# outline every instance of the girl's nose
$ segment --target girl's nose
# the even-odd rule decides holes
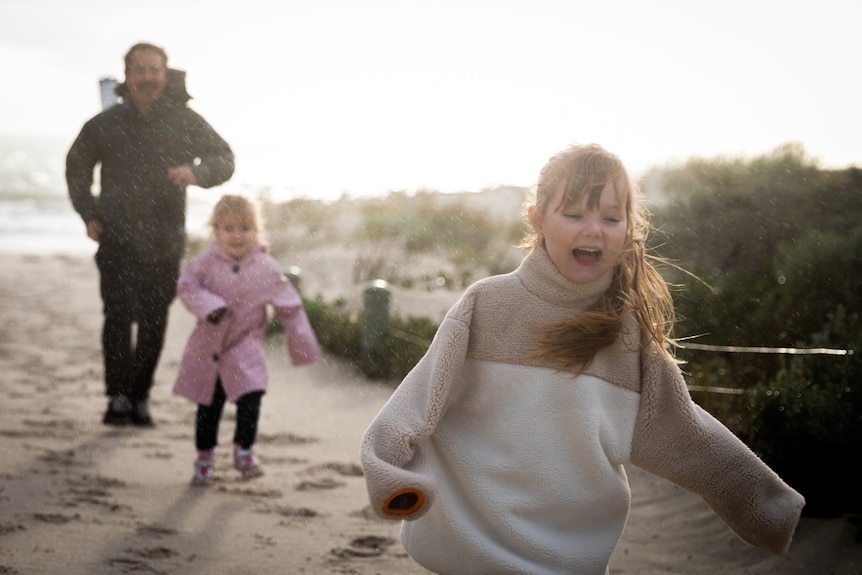
[[[601,227],[598,218],[594,217],[587,217],[584,223],[584,227],[583,231],[584,235],[597,236],[601,234]]]

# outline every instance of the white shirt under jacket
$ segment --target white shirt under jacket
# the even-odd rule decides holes
[[[604,574],[626,522],[631,496],[623,465],[634,464],[700,495],[745,542],[776,552],[787,550],[804,504],[803,497],[789,487],[724,426],[692,402],[677,364],[657,351],[639,351],[637,325],[629,323],[619,341],[600,352],[585,373],[577,377],[527,358],[534,338],[531,326],[563,319],[594,304],[609,285],[609,276],[589,284],[572,283],[558,272],[543,248],[537,248],[510,274],[488,278],[472,285],[448,313],[427,353],[396,390],[365,433],[360,449],[371,505],[381,517],[401,520],[404,547],[419,564],[439,574]],[[422,505],[406,514],[394,514],[384,507],[392,496],[406,488],[424,494]]]

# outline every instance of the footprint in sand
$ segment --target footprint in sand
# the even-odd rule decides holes
[[[81,516],[77,514],[70,516],[60,514],[40,513],[34,513],[33,517],[35,520],[50,524],[61,525],[67,524],[73,521],[81,521]]]
[[[146,452],[142,455],[148,459],[169,460],[173,459],[175,455],[172,451],[151,451],[150,452]]]
[[[126,549],[127,553],[147,559],[161,559],[174,557],[179,555],[179,553],[172,549],[164,547],[154,547],[152,548],[144,548],[138,549],[130,548]]]
[[[22,531],[26,531],[26,527],[20,524],[5,523],[0,526],[0,536],[16,533]],[[1,569],[0,573],[4,573]]]
[[[287,464],[292,465],[304,464],[308,463],[308,459],[306,458],[287,456],[275,456],[264,454],[258,454],[262,464],[265,463],[269,465],[283,465]]]
[[[308,508],[300,507],[295,507],[276,505],[266,505],[255,509],[255,513],[266,514],[274,514],[289,518],[300,518],[305,519],[319,516],[318,512]]]
[[[82,474],[75,477],[68,477],[65,483],[74,488],[84,488],[97,489],[106,491],[113,488],[122,488],[128,486],[125,482],[119,479],[105,477],[98,475]]]
[[[93,488],[83,488],[74,487],[65,491],[63,499],[64,503],[67,507],[76,507],[83,504],[88,505],[96,505],[109,508],[112,511],[118,511],[121,506],[107,501],[111,494],[103,489]]]
[[[113,569],[120,573],[148,573],[165,574],[167,572],[156,569],[145,562],[133,559],[121,558],[111,558],[105,562]]]
[[[275,538],[270,536],[257,533],[253,533],[252,535],[257,545],[255,546],[259,549],[266,547],[274,547],[278,544]]]
[[[365,536],[351,540],[349,547],[340,547],[331,550],[331,553],[340,559],[357,558],[371,558],[380,556],[391,546],[395,544],[395,540],[389,537],[373,536]]]
[[[318,490],[323,490],[334,489],[346,485],[346,483],[333,478],[325,477],[311,480],[304,480],[298,483],[295,488],[299,491]]]
[[[43,421],[23,420],[21,423],[31,429],[8,429],[0,430],[0,435],[15,438],[48,438],[67,439],[73,436],[75,432],[80,431],[82,427],[80,423],[68,420],[57,420]]]
[[[299,445],[304,444],[317,443],[319,439],[312,437],[307,437],[301,436],[291,433],[285,433],[281,432],[276,434],[258,433],[258,443],[282,445]]]
[[[238,488],[237,488],[221,485],[216,488],[218,492],[234,495],[256,498],[272,499],[283,497],[283,493],[279,490],[275,489]],[[246,481],[241,479],[240,479],[237,481]]]
[[[361,509],[353,512],[348,515],[351,517],[362,519],[366,521],[378,521],[383,523],[388,521],[377,516],[374,512],[370,505],[368,505]]]
[[[146,441],[135,442],[130,445],[130,447],[143,450],[143,455],[145,458],[152,459],[168,460],[173,459],[175,455],[170,446],[160,442]]]
[[[137,528],[136,533],[142,536],[155,538],[170,537],[177,535],[177,531],[171,528],[168,528],[157,525],[142,525]]]
[[[40,460],[53,466],[62,466],[64,467],[79,466],[85,465],[86,463],[77,458],[74,450],[70,449],[68,450],[59,451],[51,450],[45,450],[43,454],[38,457]]]
[[[350,463],[328,462],[310,467],[303,472],[306,474],[315,474],[323,472],[333,472],[341,476],[354,477],[360,477],[364,476],[362,468],[358,464]]]
[[[104,507],[113,512],[131,510],[130,506],[110,501],[113,494],[113,489],[125,487],[126,483],[120,480],[96,475],[82,474],[78,476],[65,478],[68,488],[64,493],[70,497],[63,497],[65,506],[73,507],[82,504]]]
[[[297,484],[295,488],[300,491],[332,489],[345,486],[345,482],[329,476],[319,477],[313,477],[322,474],[334,474],[347,477],[361,477],[363,472],[360,466],[352,463],[326,462],[322,464],[311,466],[302,472],[303,475],[312,476],[310,479],[303,480]]]
[[[64,497],[64,505],[68,507],[76,507],[80,505],[87,505],[103,507],[113,512],[123,510],[127,511],[132,510],[130,506],[115,503],[109,500],[111,493],[100,489],[87,489],[71,488],[64,493],[72,497]]]

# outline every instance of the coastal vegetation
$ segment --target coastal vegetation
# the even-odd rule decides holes
[[[862,169],[824,170],[796,144],[787,144],[756,158],[693,158],[681,164],[653,168],[639,181],[654,214],[650,252],[670,262],[660,269],[672,286],[679,318],[676,334],[680,356],[694,399],[726,424],[807,498],[806,515],[829,516],[862,511],[860,459],[862,455],[862,296]],[[346,241],[378,246],[355,263],[354,278],[357,283],[379,277],[403,288],[460,290],[476,279],[514,269],[520,259],[513,247],[524,232],[519,218],[502,218],[492,210],[506,202],[487,201],[496,191],[487,191],[485,201],[466,201],[468,194],[451,196],[429,192],[412,195],[397,193],[348,206],[350,199],[328,205],[310,201],[296,201],[267,207],[276,222],[273,249],[295,249],[301,242]],[[378,343],[373,362],[363,364],[367,376],[399,380],[423,354],[437,326],[427,318],[393,317],[389,334]],[[355,361],[359,356],[361,311],[316,297],[305,302],[324,346]],[[523,190],[496,190],[497,194],[523,194]],[[433,270],[418,261],[434,261]]]
[[[823,170],[796,144],[787,144],[766,155],[750,159],[733,158],[693,159],[677,167],[657,168],[645,177],[647,195],[662,198],[654,210],[653,251],[679,264],[689,275],[667,267],[664,271],[673,285],[679,321],[676,334],[682,344],[703,344],[677,350],[693,389],[694,398],[725,422],[807,498],[807,515],[833,515],[862,509],[860,458],[862,445],[862,257],[862,169]]]

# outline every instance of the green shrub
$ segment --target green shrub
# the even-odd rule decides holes
[[[438,328],[437,324],[425,318],[409,317],[404,319],[396,315],[390,319],[389,330],[375,349],[370,350],[369,356],[359,363],[360,371],[368,377],[376,379],[388,379],[401,380],[416,364],[425,354]]]
[[[508,248],[519,241],[523,234],[523,224],[498,221],[485,212],[471,208],[466,202],[447,204],[441,200],[441,194],[421,192],[411,197],[403,193],[392,193],[387,197],[370,200],[363,205],[360,227],[354,241],[382,246],[411,254],[433,254],[444,256],[454,268],[454,275],[443,273],[436,275],[446,279],[445,287],[467,287],[466,281],[475,276],[508,272],[517,267],[517,262],[511,262],[505,254]],[[390,263],[393,259],[390,254],[380,254],[385,258],[383,263]],[[400,283],[409,278],[388,278],[393,283]],[[362,279],[384,276],[371,274]],[[366,266],[377,263],[371,260]]]
[[[337,300],[331,303],[325,303],[320,295],[313,300],[303,299],[305,312],[322,348],[335,355],[353,361],[362,374],[372,379],[391,379],[400,381],[424,355],[437,329],[437,324],[426,318],[409,317],[403,318],[397,315],[390,318],[388,331],[376,347],[363,354],[361,336],[361,316],[347,312],[344,300]],[[266,337],[281,333],[281,326],[274,317],[267,327]]]
[[[859,360],[862,301],[862,227],[857,219],[862,207],[862,170],[822,171],[792,144],[750,161],[740,159],[692,160],[682,166],[651,175],[651,182],[662,185],[666,202],[653,210],[660,230],[650,243],[654,250],[697,275],[704,283],[679,275],[668,277],[686,288],[674,294],[678,315],[677,337],[697,336],[696,342],[705,344],[797,348],[820,347],[855,350],[848,356],[733,353],[681,350],[690,384],[738,388],[742,394],[724,397],[699,392],[691,394],[748,443],[780,475],[807,498],[806,515],[830,515],[862,511],[858,487],[861,483],[859,460],[862,447],[862,365]]]
[[[360,326],[357,317],[348,313],[345,308],[345,302],[340,299],[328,305],[319,296],[313,300],[304,302],[306,313],[321,346],[336,355],[354,361],[358,360],[361,337]]]
[[[789,483],[799,490],[806,498],[806,516],[835,516],[851,512],[862,512],[862,467],[858,464],[862,456],[862,361],[858,354],[843,356],[812,355],[795,357],[770,381],[752,389],[750,445]],[[840,310],[829,315],[827,327],[810,342],[814,346],[826,346],[836,335],[855,334],[852,339],[853,348],[858,350],[862,344],[862,332],[859,315],[848,317]]]

